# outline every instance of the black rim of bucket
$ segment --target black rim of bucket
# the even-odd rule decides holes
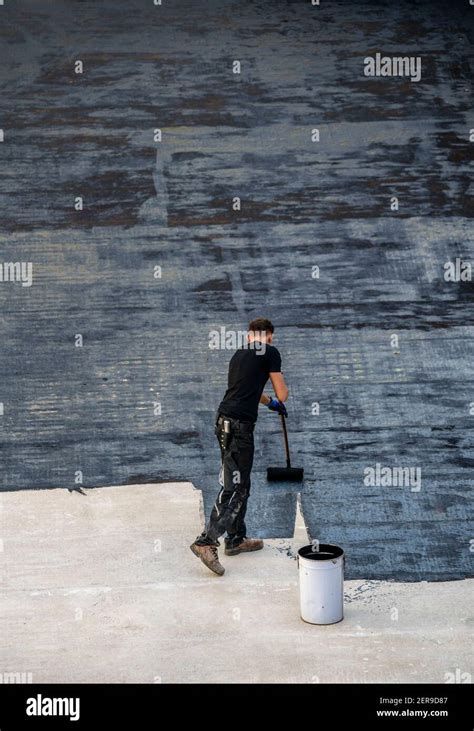
[[[344,555],[343,549],[338,546],[319,543],[321,544],[309,545],[305,546],[298,550],[298,555],[302,558],[321,561],[328,560],[333,560]]]

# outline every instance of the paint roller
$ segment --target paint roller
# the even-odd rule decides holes
[[[283,414],[280,414],[283,432],[286,457],[286,467],[267,467],[267,481],[282,481],[299,482],[303,480],[304,469],[302,468],[291,467],[291,463],[288,440],[285,418]]]

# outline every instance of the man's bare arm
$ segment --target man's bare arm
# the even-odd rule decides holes
[[[289,392],[282,373],[280,372],[270,372],[270,377],[274,391],[276,396],[281,402],[285,402],[288,398]]]
[[[275,394],[278,400],[282,402],[286,401],[288,398],[289,392],[282,373],[280,372],[273,372],[269,374]],[[271,397],[263,393],[260,399],[260,403],[267,405],[271,401]]]

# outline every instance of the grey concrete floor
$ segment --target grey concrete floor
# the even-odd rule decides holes
[[[227,570],[222,578],[210,573],[187,547],[203,526],[202,494],[188,482],[110,487],[78,493],[59,489],[9,492],[0,495],[2,550],[0,554],[2,583],[0,673],[31,673],[32,683],[109,682],[169,683],[173,682],[396,683],[403,682],[442,683],[472,674],[472,580],[429,583],[407,583],[355,580],[345,582],[345,620],[330,626],[312,626],[300,620],[296,551],[309,540],[299,509],[291,538],[267,540],[259,553],[221,558]]]

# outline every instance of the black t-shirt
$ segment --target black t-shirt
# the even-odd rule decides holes
[[[269,344],[262,344],[262,350],[255,347],[245,347],[237,350],[230,360],[228,378],[228,387],[223,399],[219,405],[218,412],[235,419],[246,421],[257,421],[259,402],[270,372],[281,372],[281,357],[277,348]]]

